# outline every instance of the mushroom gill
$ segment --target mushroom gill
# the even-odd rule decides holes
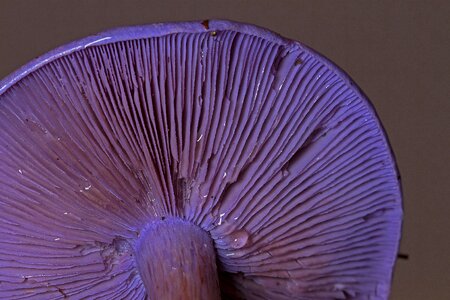
[[[96,298],[104,299],[176,299],[181,295],[193,299],[219,298],[218,284],[223,296],[240,299],[387,299],[400,235],[402,209],[398,172],[385,134],[370,103],[350,79],[330,62],[303,45],[254,26],[225,21],[155,24],[118,29],[76,42],[44,56],[4,80],[0,85],[0,299],[19,299]]]

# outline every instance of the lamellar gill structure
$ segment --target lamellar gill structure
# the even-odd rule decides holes
[[[38,58],[2,81],[0,85],[0,299],[15,299],[235,299],[387,299],[399,242],[402,211],[399,178],[387,139],[373,108],[364,95],[344,73],[329,61],[307,47],[255,26],[224,21],[161,24],[117,29],[72,43]]]

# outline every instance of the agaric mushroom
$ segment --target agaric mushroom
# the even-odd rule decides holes
[[[225,21],[205,21],[122,28],[84,39],[55,50],[27,65],[3,81],[0,90],[0,299],[54,299],[58,298],[151,299],[219,299],[220,294],[236,298],[261,299],[387,299],[399,241],[402,211],[398,172],[384,132],[369,101],[347,76],[329,61],[303,45],[257,27]]]

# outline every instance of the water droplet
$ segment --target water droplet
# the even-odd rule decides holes
[[[64,212],[64,215],[67,215],[68,213],[69,212]]]
[[[222,225],[223,217],[225,214],[226,213],[221,213],[219,216],[219,221],[217,225],[219,226]]]
[[[245,246],[247,243],[249,239],[249,235],[248,232],[243,229],[241,229],[230,234],[227,238],[227,239],[229,242],[229,246],[234,249],[239,249]]]
[[[87,180],[86,179],[82,179],[82,181],[78,184],[79,188],[79,191],[82,192],[88,191],[92,188],[92,184]]]
[[[59,241],[61,239],[59,238],[54,238],[54,241]]]
[[[286,168],[282,170],[282,176],[284,177],[288,177],[290,174],[289,170]]]
[[[21,174],[23,174],[23,171],[20,169],[17,171]]]
[[[197,142],[200,142],[201,138],[202,140],[203,135],[202,133],[197,140]]]

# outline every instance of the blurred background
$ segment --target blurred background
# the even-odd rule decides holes
[[[400,252],[408,255],[409,259],[399,259],[396,266],[391,296],[391,300],[450,300],[450,1],[322,1],[276,0],[218,1],[214,0],[194,1],[171,0],[151,1],[80,0],[76,1],[56,0],[25,1],[0,0],[0,78],[4,77],[30,60],[60,45],[113,27],[172,21],[202,20],[214,18],[227,19],[255,24],[272,30],[286,37],[301,41],[323,54],[345,70],[371,99],[384,125],[396,156],[403,184],[405,217]]]

